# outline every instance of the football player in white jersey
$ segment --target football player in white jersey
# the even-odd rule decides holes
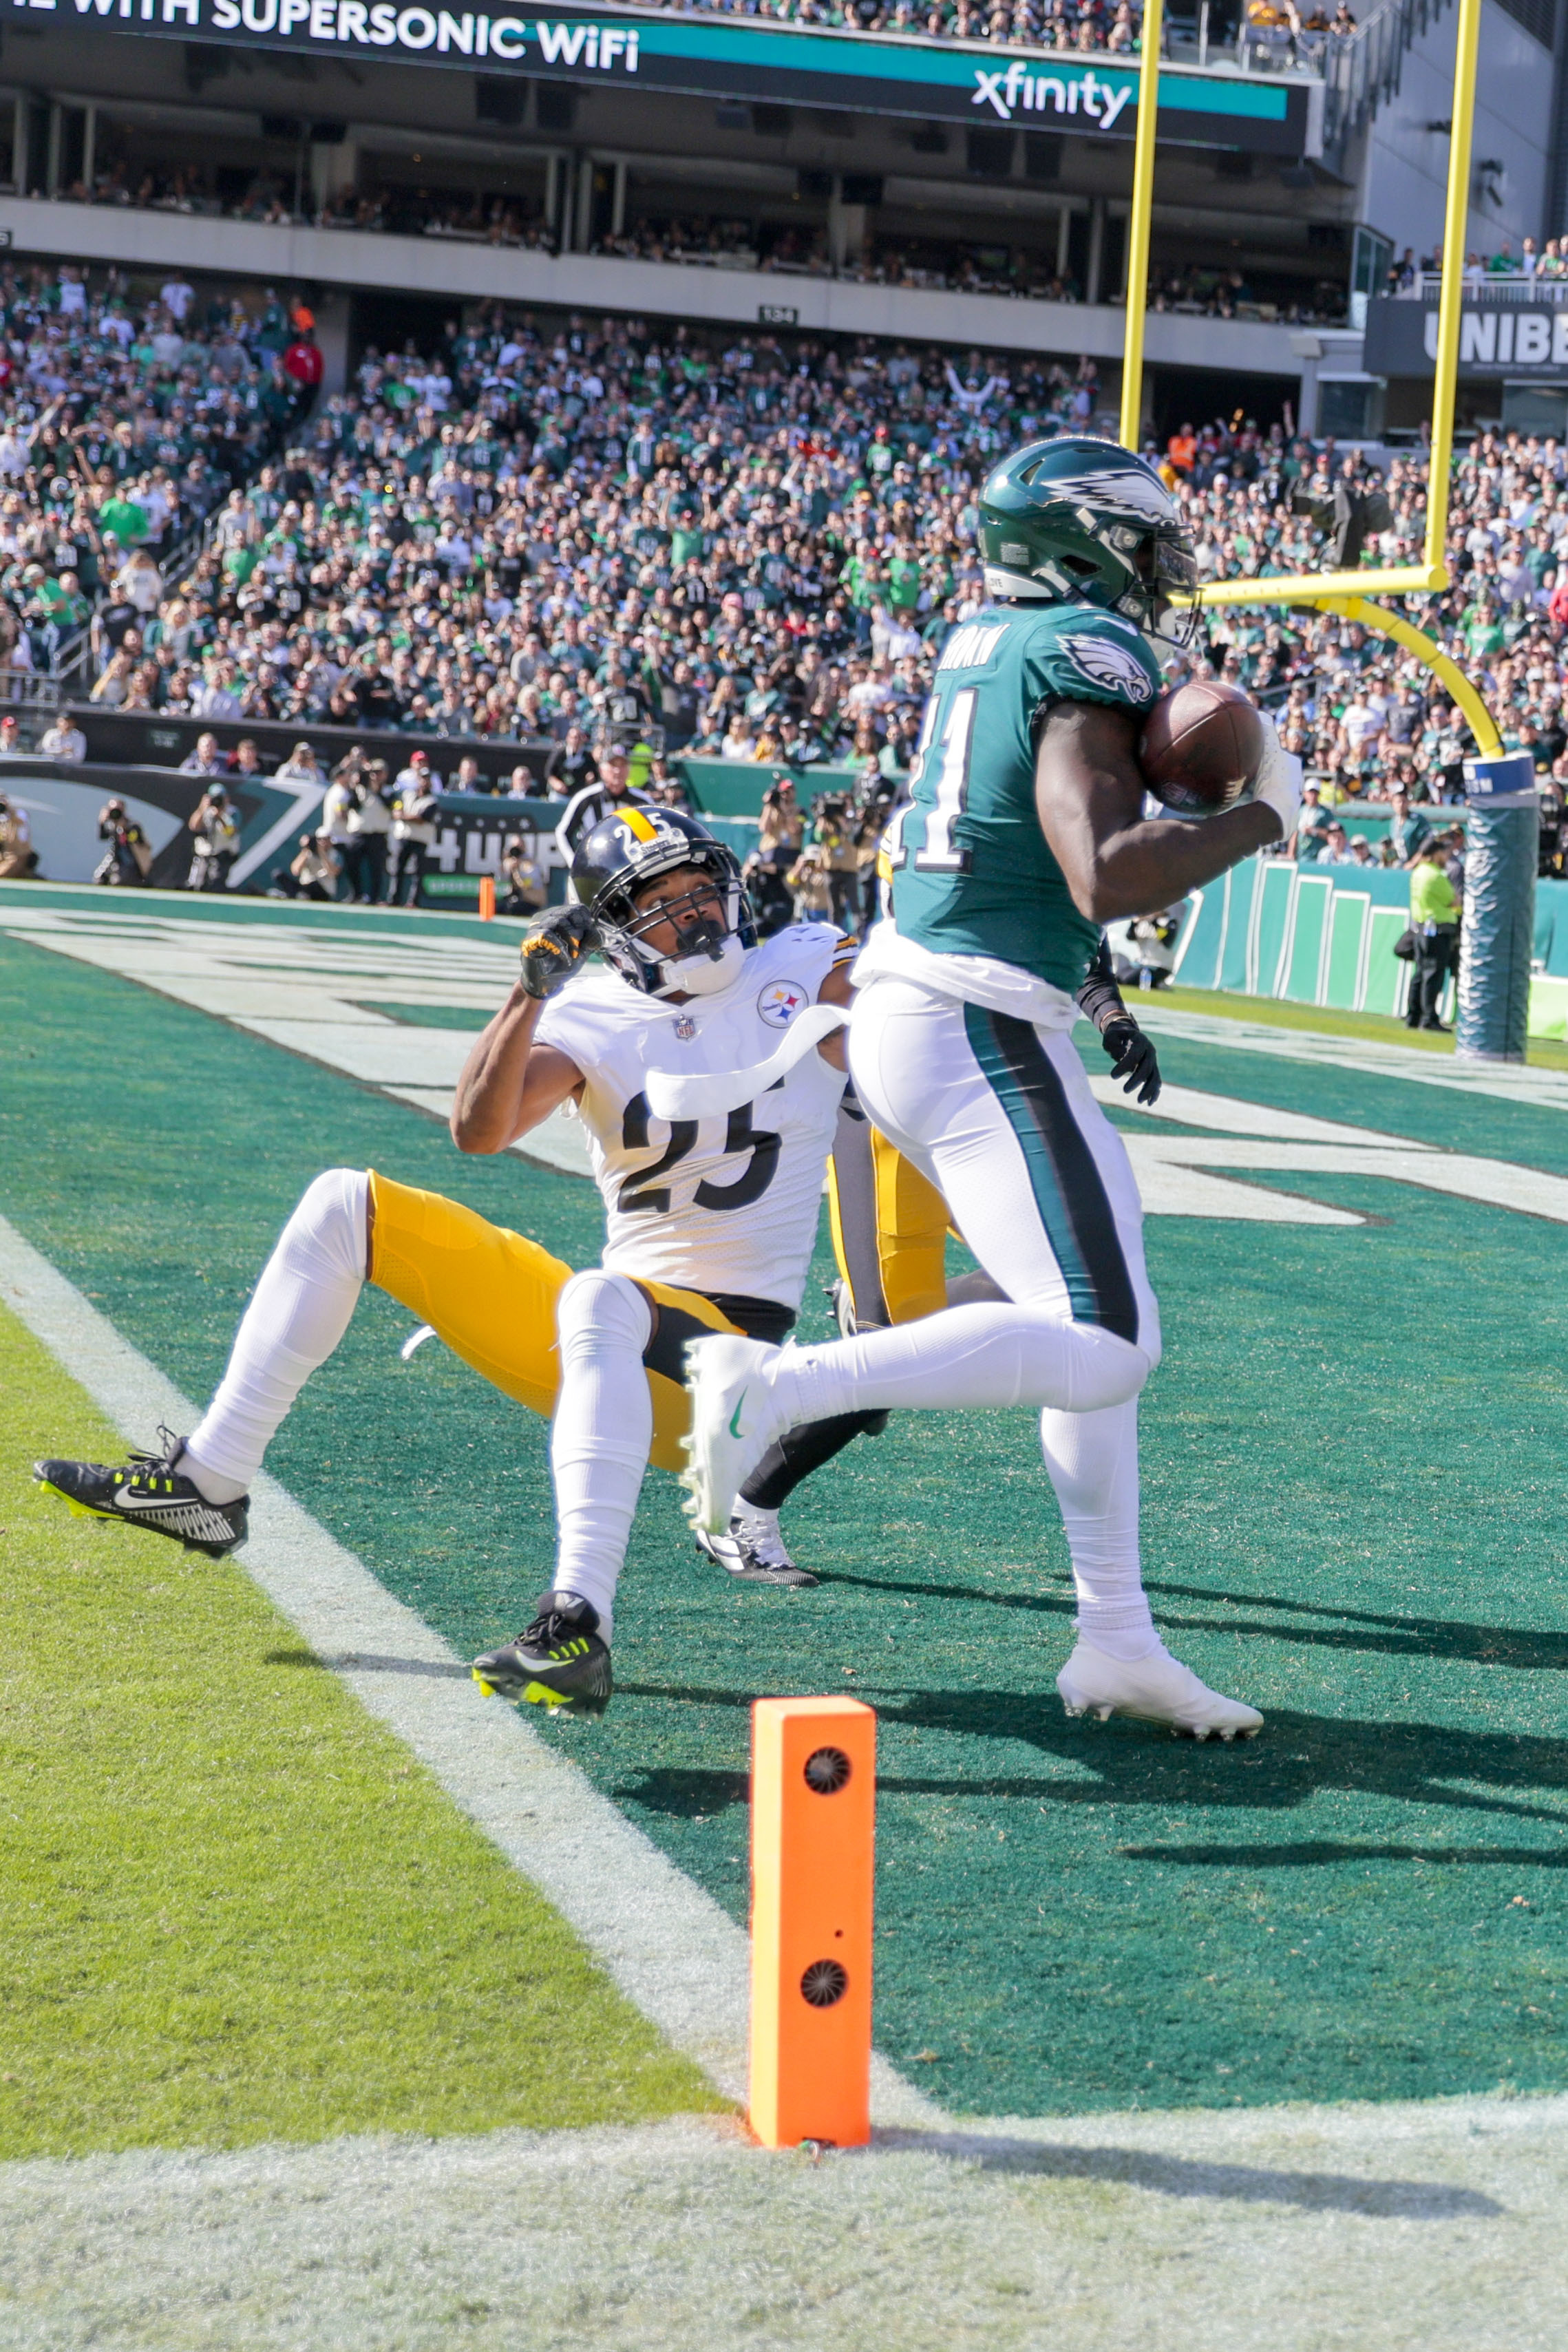
[[[525,1632],[474,1662],[482,1686],[529,1701],[597,1714],[611,1697],[610,1643],[616,1587],[647,1461],[676,1469],[687,1417],[681,1351],[704,1331],[782,1341],[795,1319],[818,1227],[823,1174],[845,1088],[843,1032],[852,948],[831,925],[793,926],[759,945],[733,855],[695,820],[677,812],[626,806],[593,828],[571,872],[574,902],[542,913],[523,934],[521,977],[468,1057],[451,1115],[453,1139],[465,1152],[498,1153],[571,1100],[585,1124],[607,1223],[601,1265],[576,1274],[527,1238],[494,1226],[459,1204],[360,1170],[332,1169],[310,1185],[261,1275],[214,1401],[191,1435],[118,1466],[52,1459],[35,1465],[38,1481],[79,1510],[130,1521],[219,1558],[245,1539],[248,1486],[305,1380],[339,1345],[367,1278],[405,1305],[497,1387],[552,1418],[551,1453],[559,1524],[555,1571]]]

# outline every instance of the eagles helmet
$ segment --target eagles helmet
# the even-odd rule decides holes
[[[1115,444],[1088,436],[1067,436],[1026,446],[994,469],[983,487],[979,509],[979,535],[987,595],[994,599],[1084,602],[1121,614],[1150,636],[1176,645],[1189,641],[1198,623],[1195,606],[1177,614],[1169,602],[1173,593],[1195,592],[1197,578],[1193,539],[1174,499],[1149,463]]]
[[[734,854],[685,812],[628,802],[599,821],[583,838],[574,856],[570,879],[574,896],[590,911],[598,945],[609,964],[631,985],[650,995],[718,993],[732,983],[743,952],[758,944],[755,922]],[[695,867],[711,881],[711,894],[696,889],[639,912],[637,897],[649,882],[685,867]],[[668,921],[678,926],[683,951],[679,957],[658,956],[647,943],[647,933]],[[723,914],[715,918],[712,900],[716,894]]]

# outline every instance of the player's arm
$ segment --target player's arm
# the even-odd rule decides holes
[[[1126,1006],[1112,969],[1108,943],[1102,935],[1095,959],[1078,994],[1079,1008],[1098,1027],[1105,1050],[1112,1061],[1112,1079],[1123,1081],[1123,1091],[1149,1108],[1158,1099],[1163,1085],[1155,1047]]]
[[[1141,814],[1146,787],[1134,758],[1141,715],[1131,709],[1064,700],[1052,707],[1041,733],[1036,769],[1036,803],[1041,827],[1080,912],[1097,923],[1154,913],[1285,835],[1280,811],[1263,798],[1250,801],[1196,823],[1174,818],[1144,819]]]
[[[556,1046],[535,1044],[534,1034],[545,1004],[590,950],[595,938],[584,908],[572,906],[546,908],[528,924],[521,946],[522,971],[502,1008],[483,1031],[468,1055],[458,1084],[448,1126],[455,1144],[467,1154],[495,1154],[543,1121],[568,1098],[578,1098],[584,1084],[582,1070]]]
[[[817,992],[816,1003],[848,1008],[853,1001],[853,990],[849,976],[851,958],[841,964],[837,964],[830,970]],[[847,1072],[847,1031],[840,1029],[821,1042],[816,1049],[822,1058],[836,1068]]]

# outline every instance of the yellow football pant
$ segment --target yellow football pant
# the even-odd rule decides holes
[[[558,1295],[574,1270],[524,1235],[495,1226],[465,1206],[435,1193],[403,1186],[373,1171],[370,1174],[371,1221],[368,1278],[434,1328],[444,1343],[500,1391],[548,1419],[552,1415],[559,1384],[556,1319]],[[638,1280],[653,1311],[654,1331],[644,1355],[654,1412],[653,1463],[670,1471],[683,1467],[680,1442],[689,1424],[681,1352],[686,1340],[703,1330],[731,1332],[738,1328],[702,1294]]]
[[[945,1244],[949,1227],[948,1208],[940,1192],[880,1134],[856,1106],[841,1112],[828,1172],[830,1222],[836,1258],[853,1301],[858,1328],[863,1329],[919,1319],[946,1306]]]

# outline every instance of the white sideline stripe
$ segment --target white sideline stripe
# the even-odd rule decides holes
[[[635,2005],[726,2095],[745,2101],[748,2067],[750,1945],[748,1936],[510,1706],[483,1698],[456,1652],[265,1473],[253,1488],[250,1538],[239,1558],[255,1582],[369,1711],[404,1742],[503,1854],[547,1896]],[[188,1430],[198,1417],[194,1406],[2,1216],[0,1220],[0,1297],[127,1438],[142,1443],[156,1422]],[[940,2126],[945,2116],[878,2056],[873,2058],[873,2116],[881,2126]]]

